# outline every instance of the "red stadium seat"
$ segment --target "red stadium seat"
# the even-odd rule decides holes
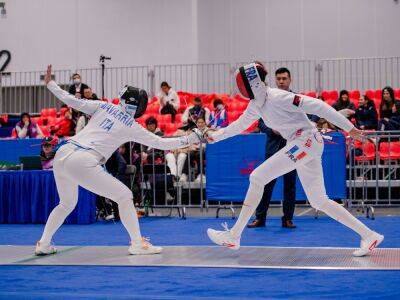
[[[182,124],[182,114],[177,114],[175,117],[175,124]]]
[[[339,97],[339,95],[337,91],[336,90],[333,90],[329,91],[329,99],[333,101],[333,100],[336,101],[337,101],[337,100]]]
[[[56,123],[56,117],[48,116],[47,119],[47,126],[54,126]],[[61,119],[63,118],[58,118]]]
[[[329,97],[329,92],[327,90],[323,90],[323,92],[322,90],[320,96],[326,101]]]
[[[381,100],[382,96],[382,90],[380,89],[376,90],[375,90],[374,94],[374,98]]]
[[[305,93],[305,95],[310,97],[317,98],[317,96],[316,92],[312,91],[309,91]]]
[[[15,140],[18,136],[17,133],[16,128],[13,128],[11,134],[11,138],[15,138]]]
[[[360,96],[360,91],[358,90],[352,90],[350,91],[349,92],[349,97],[352,102],[353,100],[353,102],[358,104],[358,103]]]
[[[363,154],[364,155],[358,156],[356,156],[355,159],[357,161],[373,161],[375,158],[375,144],[371,142],[366,142],[368,143],[363,144],[359,142],[355,142],[353,146],[357,149],[361,149]]]
[[[394,89],[395,97],[396,99],[400,100],[400,89]]]
[[[391,141],[390,146],[388,142],[382,142],[380,145],[380,156],[381,160],[387,161],[390,160],[399,160],[400,158],[400,142],[392,142]]]
[[[48,108],[47,111],[47,115],[51,117],[56,117],[57,113],[57,110],[54,108]]]
[[[43,117],[47,117],[48,115],[48,110],[49,109],[45,108],[41,110],[41,115],[42,119]]]

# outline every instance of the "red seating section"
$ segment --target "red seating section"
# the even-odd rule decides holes
[[[380,156],[381,160],[385,161],[394,160],[399,160],[400,158],[400,142],[391,142],[389,147],[389,143],[387,142],[382,142],[380,145]]]
[[[360,149],[362,151],[363,155],[359,156],[356,156],[355,159],[357,161],[371,161],[375,160],[375,144],[371,142],[367,142],[363,144],[361,142],[357,141],[353,144],[356,149]]]
[[[146,112],[141,118],[137,119],[138,123],[144,126],[145,121],[148,117],[153,116],[158,120],[160,129],[164,131],[166,135],[173,135],[178,128],[182,126],[182,115],[186,108],[192,104],[195,97],[200,97],[204,106],[209,108],[212,112],[214,99],[218,98],[222,99],[226,106],[229,122],[237,120],[246,108],[249,102],[248,100],[242,98],[240,95],[230,96],[226,94],[197,94],[179,91],[178,94],[180,98],[180,107],[177,114],[175,123],[172,123],[171,115],[160,115],[160,109],[157,97],[150,99]],[[51,126],[58,122],[63,117],[64,113],[67,108],[63,108],[57,113],[56,108],[46,108],[41,110],[41,116],[36,118],[32,118],[41,128],[43,132],[47,135]],[[339,94],[337,90],[323,90],[320,95],[324,98],[325,102],[331,105],[337,101]],[[377,90],[368,90],[364,93],[373,100],[378,110],[381,100],[381,89]],[[351,90],[349,93],[350,100],[357,106],[361,94],[359,90]],[[356,157],[357,160],[372,160],[372,153],[372,145],[365,144],[366,149],[367,158]],[[303,94],[314,98],[318,97],[315,91],[308,91],[301,94]],[[395,97],[400,100],[400,89],[395,89]],[[252,132],[258,124],[254,123],[246,132]],[[116,98],[111,100],[111,103],[118,104],[119,100]]]

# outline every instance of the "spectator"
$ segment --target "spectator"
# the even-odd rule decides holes
[[[156,163],[160,163],[164,157],[164,151],[155,149],[142,145],[142,162],[146,162],[149,164]],[[149,116],[145,121],[146,129],[156,135],[157,135],[163,138],[164,134],[158,127],[158,123],[157,119],[152,116]]]
[[[70,109],[66,109],[64,110],[63,111],[64,115],[62,116],[61,120],[56,123],[55,125],[50,127],[50,131],[52,135],[55,135],[59,137],[73,136],[74,134],[74,125],[75,125],[72,119],[72,113]]]
[[[380,107],[380,120],[378,124],[378,130],[383,131],[400,130],[400,101],[395,99],[394,95],[394,91],[391,87],[387,86],[382,91],[382,99]]]
[[[204,183],[206,182],[205,171],[204,166],[205,168],[205,152],[206,144],[200,145],[192,145],[189,150],[189,159],[186,159],[183,167],[182,174],[179,181],[182,182],[187,182],[189,171],[190,173],[189,160],[190,160],[190,167],[196,167],[196,172],[197,176],[195,180],[198,183],[202,181]],[[196,123],[197,127],[200,131],[204,131],[208,128],[204,119],[199,117]],[[202,155],[202,160],[201,158]]]
[[[82,98],[82,97],[84,94],[84,89],[89,87],[87,85],[81,82],[81,76],[77,73],[76,73],[72,75],[72,79],[73,83],[70,87],[69,89],[69,93],[76,96],[78,98]]]
[[[21,139],[28,138],[43,138],[44,136],[40,128],[35,122],[31,120],[30,114],[25,112],[21,114],[20,120],[16,125],[15,130],[16,128],[17,137]]]
[[[157,96],[159,100],[160,106],[160,113],[163,114],[171,114],[171,119],[174,124],[175,120],[175,116],[180,106],[180,100],[178,94],[171,88],[167,82],[162,82],[161,85],[161,90]]]
[[[196,123],[198,118],[202,118],[205,120],[209,120],[210,116],[210,112],[208,108],[202,106],[202,101],[200,97],[196,97],[193,101],[194,105],[187,108],[183,114],[182,119],[185,129],[186,130],[196,127]]]
[[[376,129],[377,127],[378,118],[377,117],[377,113],[374,102],[366,96],[362,96],[359,100],[359,107],[356,109],[355,114],[356,126],[360,129],[365,130],[372,129]]]
[[[222,100],[217,98],[213,102],[214,111],[212,111],[209,120],[209,124],[210,128],[217,129],[222,128],[228,126],[228,118],[227,113],[225,109],[225,106]]]
[[[340,92],[339,99],[331,106],[347,118],[350,119],[354,116],[355,112],[355,104],[350,101],[349,94],[347,90],[341,90]]]
[[[93,93],[91,88],[89,87],[85,87],[83,90],[83,97],[84,99],[93,100],[99,100],[99,99],[95,93]]]
[[[42,149],[40,155],[42,167],[42,169],[46,170],[54,168],[53,167],[53,163],[54,157],[56,153],[55,148],[58,142],[57,138],[53,137],[50,136],[43,139],[42,144]]]
[[[73,110],[73,119],[76,123],[75,134],[79,133],[87,124],[90,119],[90,116],[85,114],[84,113]],[[93,93],[91,88],[89,87],[88,87],[84,89],[83,94],[83,98],[89,100],[99,100],[96,94]]]
[[[170,169],[171,173],[175,178],[179,178],[182,176],[182,172],[184,164],[186,160],[187,154],[189,150],[189,147],[185,148],[183,148],[174,150],[167,153],[165,157],[167,164]],[[185,135],[186,133],[187,132],[182,129],[178,129],[176,133],[173,135],[176,137]]]

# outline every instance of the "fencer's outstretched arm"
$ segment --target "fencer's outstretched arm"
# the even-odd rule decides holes
[[[152,133],[144,128],[138,123],[134,122],[132,125],[132,140],[136,142],[156,149],[165,150],[170,150],[188,147],[192,144],[200,143],[200,138],[194,133],[187,135],[179,137],[173,138],[162,138]]]
[[[85,113],[89,115],[93,115],[99,106],[103,102],[97,101],[91,100],[91,101],[79,99],[65,91],[58,86],[56,82],[51,79],[52,65],[48,65],[46,73],[44,80],[48,89],[60,100],[64,103],[73,108],[77,110]]]
[[[253,107],[253,104],[250,102],[248,106],[241,116],[237,120],[233,122],[228,126],[215,132],[210,134],[211,139],[215,142],[217,142],[239,134],[241,133],[251,126],[254,122],[260,118],[260,117]]]
[[[285,107],[290,109],[288,111],[296,111],[300,110],[305,113],[310,114],[316,115],[320,117],[325,119],[336,126],[348,132],[350,132],[355,126],[346,118],[342,114],[338,113],[335,109],[326,103],[318,99],[303,95],[297,95],[292,94],[290,97],[286,97],[288,100],[285,101]]]
[[[103,103],[104,102],[92,100],[79,99],[75,97],[75,96],[60,88],[55,81],[51,81],[47,84],[47,88],[61,101],[74,109],[82,112],[89,115],[93,115],[96,111],[98,109],[99,105]]]

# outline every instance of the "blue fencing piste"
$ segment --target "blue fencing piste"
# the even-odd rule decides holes
[[[249,134],[247,135],[241,135],[213,144],[208,145],[206,151],[207,162],[206,169],[206,195],[208,200],[212,200],[242,202],[244,198],[249,185],[249,176],[251,172],[264,161],[265,155],[266,135],[262,134]],[[333,140],[325,140],[325,147],[322,159],[323,164],[325,184],[328,196],[332,199],[341,199],[346,198],[346,152],[345,137],[339,131],[328,134]],[[272,200],[279,200],[283,199],[283,180],[279,177],[274,189]],[[296,194],[296,200],[305,200],[306,196],[300,182],[297,177]]]

